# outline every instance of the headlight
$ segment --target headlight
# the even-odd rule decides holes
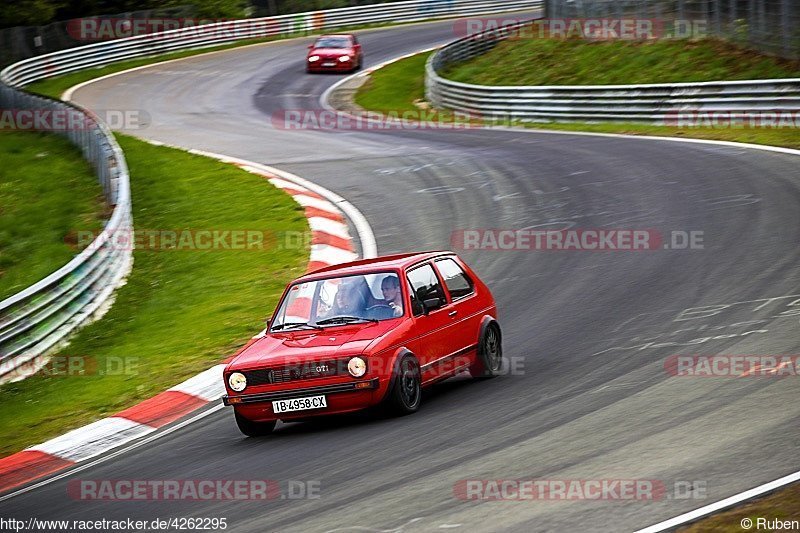
[[[233,372],[228,378],[228,383],[233,391],[240,392],[246,388],[247,382],[245,375],[239,372]]]
[[[351,60],[349,59],[351,59],[349,55],[346,55],[339,57],[339,59],[340,62],[346,62]]]
[[[308,61],[311,62],[315,62],[319,60],[321,58],[317,55],[313,55],[308,57]]]
[[[354,357],[349,360],[348,365],[348,370],[350,374],[354,377],[362,377],[366,372],[367,368],[365,360],[360,357]]]

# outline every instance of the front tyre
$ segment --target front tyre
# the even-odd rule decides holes
[[[487,326],[482,337],[479,342],[476,363],[469,369],[471,375],[476,378],[489,378],[497,376],[500,372],[502,364],[502,347],[500,330],[498,325],[493,322]]]
[[[398,416],[402,416],[416,412],[420,407],[422,392],[420,367],[416,358],[412,355],[406,354],[401,359],[398,364],[392,387],[388,394],[387,403],[390,412]]]
[[[240,415],[238,412],[234,411],[235,418],[238,428],[243,434],[249,437],[256,437],[269,435],[274,429],[276,425],[276,421],[266,422],[254,422]]]

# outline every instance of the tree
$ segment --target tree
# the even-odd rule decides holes
[[[9,5],[0,10],[0,27],[26,26],[47,24],[53,20],[57,9],[63,5],[63,2],[56,0],[16,0],[13,5]]]

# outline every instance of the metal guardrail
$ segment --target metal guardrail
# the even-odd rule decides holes
[[[69,49],[21,61],[4,70],[2,81],[12,85],[23,85],[42,78],[55,76],[91,67],[99,67],[115,62],[173,51],[216,46],[237,41],[308,33],[328,29],[381,23],[412,22],[440,18],[527,9],[541,5],[540,0],[412,0],[412,1],[352,7],[280,16],[225,22],[148,34]]]
[[[11,110],[35,110],[59,114],[65,124],[73,123],[80,126],[58,132],[82,150],[84,158],[92,164],[108,202],[115,207],[100,236],[67,264],[41,281],[0,302],[0,383],[22,379],[39,369],[46,361],[45,354],[57,346],[75,329],[97,315],[132,266],[131,250],[112,245],[107,236],[116,232],[130,232],[132,225],[129,177],[124,155],[106,126],[88,112],[70,104],[26,93],[5,85],[0,85],[0,107]]]
[[[756,113],[800,112],[800,78],[738,81],[719,81],[666,84],[572,86],[488,86],[468,84],[446,79],[441,73],[444,69],[488,52],[501,41],[517,34],[521,26],[533,21],[525,21],[468,36],[448,44],[430,57],[426,66],[426,97],[434,106],[497,121],[565,122],[574,121],[596,122],[603,121],[642,122],[657,124],[681,125],[684,120],[690,125],[718,113],[725,113],[728,118],[746,121]]]
[[[56,347],[76,329],[98,313],[129,270],[132,263],[132,254],[129,248],[115,246],[109,238],[118,232],[124,233],[132,230],[129,176],[124,156],[107,127],[89,112],[73,105],[30,94],[17,89],[34,81],[88,68],[94,68],[129,59],[150,56],[172,51],[209,47],[242,40],[291,35],[369,24],[407,22],[527,9],[541,5],[539,0],[413,0],[404,2],[345,8],[265,18],[225,22],[130,37],[68,49],[39,56],[15,63],[0,72],[0,106],[6,109],[43,109],[64,111],[94,120],[89,128],[61,132],[83,151],[85,158],[93,164],[108,200],[115,208],[101,235],[88,247],[65,266],[34,285],[0,302],[0,383],[24,378],[45,363],[47,353]]]

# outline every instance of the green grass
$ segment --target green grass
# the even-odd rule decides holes
[[[99,321],[81,330],[61,353],[65,356],[90,356],[101,361],[120,360],[134,364],[132,375],[52,376],[40,373],[21,382],[0,387],[0,455],[11,453],[113,413],[146,399],[217,363],[263,327],[263,319],[271,313],[285,284],[305,270],[309,249],[271,246],[264,250],[135,250],[133,270],[108,313]],[[230,165],[170,148],[154,146],[128,136],[118,136],[127,158],[132,178],[133,219],[138,230],[235,229],[308,232],[304,211],[287,195],[261,178]]]
[[[356,94],[355,102],[366,109],[387,113],[394,111],[416,111],[417,109],[412,103],[414,99],[423,99],[425,86],[424,73],[425,63],[432,52],[415,55],[393,63],[374,72]]]
[[[135,404],[219,362],[263,326],[263,318],[271,312],[285,284],[305,270],[309,249],[272,250],[257,253],[252,251],[208,252],[189,251],[163,252],[137,250],[134,255],[134,269],[125,286],[117,291],[116,302],[102,320],[81,330],[55,358],[88,356],[98,361],[127,361],[137,369],[133,375],[53,376],[44,371],[19,383],[0,386],[0,424],[4,429],[0,443],[0,456],[9,454]],[[119,136],[131,170],[135,226],[140,230],[211,229],[225,228],[276,231],[308,231],[304,213],[290,197],[258,177],[228,165],[177,150],[150,145],[131,137]],[[315,35],[305,33],[262,39],[244,40],[215,47],[181,51],[140,58],[43,80],[26,86],[28,91],[58,98],[69,88],[86,80],[145,65],[264,42]],[[341,28],[336,31],[376,28],[394,24],[390,22]],[[0,190],[0,214],[4,214],[5,191]],[[85,222],[83,229],[98,229],[101,224]],[[5,237],[0,226],[0,245]],[[76,250],[68,250],[67,261]]]
[[[741,504],[729,510],[718,513],[678,530],[681,533],[741,533],[746,530],[741,526],[741,520],[745,518],[751,519],[753,524],[752,531],[758,531],[756,520],[760,517],[770,521],[775,519],[782,520],[797,520],[800,513],[800,482],[769,495],[748,503]],[[762,526],[761,531],[765,531]]]
[[[442,74],[455,81],[486,85],[584,85],[697,82],[702,81],[762,79],[800,77],[800,62],[764,56],[723,41],[706,39],[696,41],[678,40],[665,40],[650,42],[622,41],[589,42],[577,39],[516,39],[503,42],[487,53],[448,69]]]
[[[718,129],[706,127],[683,128],[631,123],[610,123],[527,123],[518,125],[530,128],[575,131],[695,138],[741,142],[779,146],[800,149],[800,131],[795,128],[744,128]],[[415,103],[424,100],[424,65],[430,53],[424,53],[395,62],[373,73],[370,78],[355,95],[355,102],[363,108],[384,113],[421,112]],[[451,114],[447,112],[434,113],[432,120],[449,120]]]
[[[70,243],[69,237],[78,227],[95,231],[102,227],[102,221],[108,214],[102,190],[90,165],[82,157],[82,153],[67,140],[54,134],[0,131],[0,300],[10,296],[45,277],[70,261],[79,250]]]

